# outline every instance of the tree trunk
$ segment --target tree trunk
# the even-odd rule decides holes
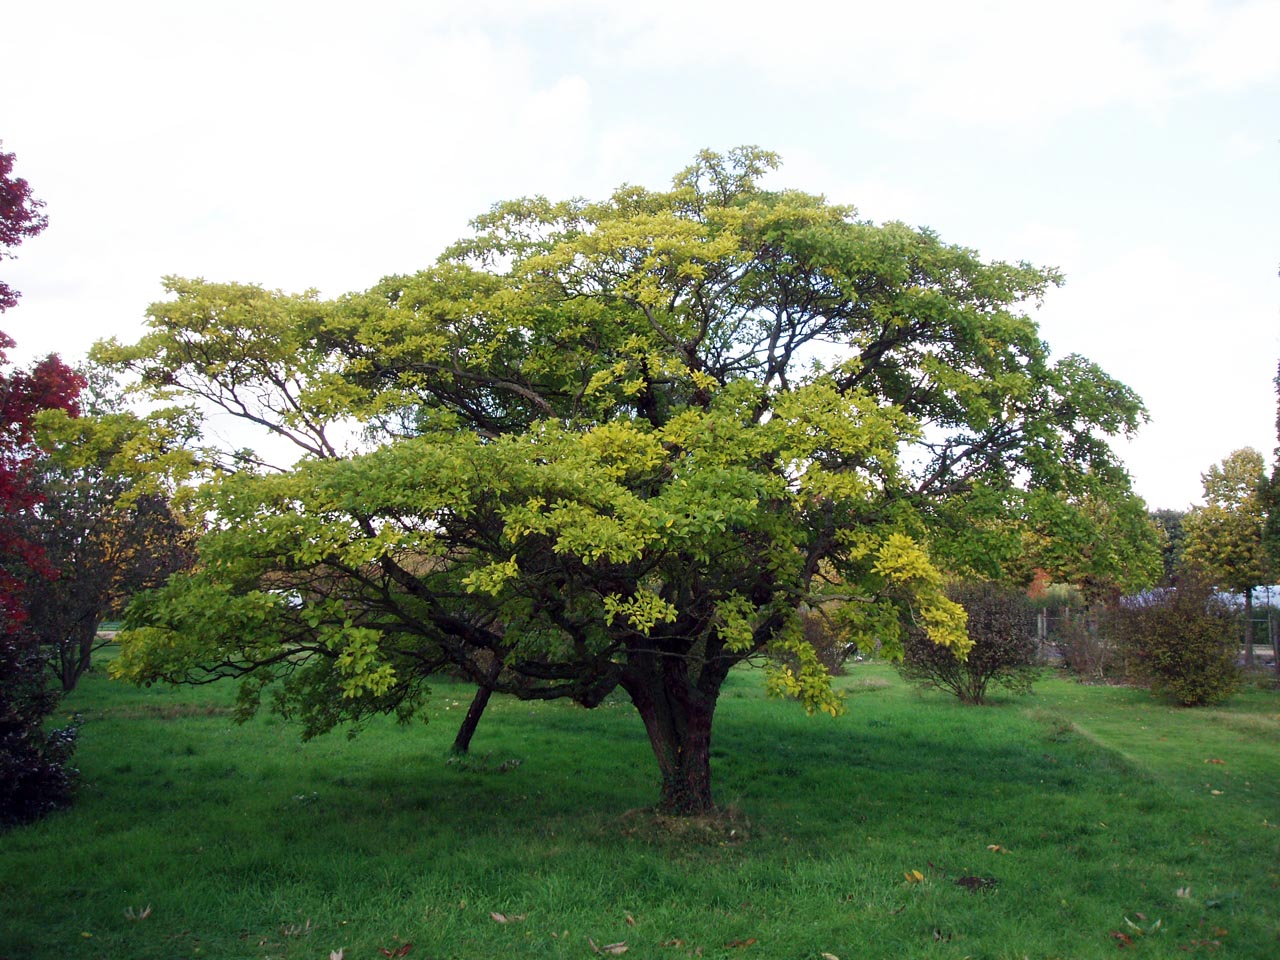
[[[639,671],[630,670],[623,683],[643,721],[658,765],[661,778],[659,810],[681,816],[699,815],[715,810],[711,787],[710,746],[713,717],[722,677],[717,679],[704,676],[700,686],[692,683],[683,661],[672,658],[663,665],[649,663],[650,669]]]
[[[1252,668],[1254,664],[1254,633],[1252,587],[1244,590],[1245,640],[1245,668]]]
[[[58,646],[58,672],[63,691],[70,692],[77,686],[80,676],[89,669],[97,633],[97,620],[85,620],[74,624],[72,636],[61,641]]]
[[[492,685],[496,681],[501,670],[501,660],[495,657],[489,669],[487,682],[479,685],[453,743],[451,750],[456,754],[468,753],[470,743],[483,713],[493,692]]]

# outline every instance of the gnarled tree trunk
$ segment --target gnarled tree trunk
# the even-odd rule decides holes
[[[659,808],[665,812],[685,816],[707,813],[715,809],[711,786],[710,749],[713,716],[726,669],[714,669],[703,663],[697,680],[691,675],[686,661],[683,657],[657,655],[639,657],[625,669],[621,684],[630,696],[644,724],[659,768],[661,779]]]

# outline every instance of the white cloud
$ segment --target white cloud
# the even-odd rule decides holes
[[[1187,69],[1191,77],[1216,87],[1231,89],[1272,81],[1280,77],[1280,51],[1276,48],[1280,37],[1280,4],[1272,0],[1252,0],[1248,2],[1229,4],[1202,4]]]
[[[323,14],[292,19],[270,4],[224,18],[206,7],[132,6],[125,12],[92,4],[59,33],[59,57],[10,64],[18,86],[4,107],[0,132],[47,206],[51,229],[27,246],[7,274],[25,295],[21,309],[5,315],[5,326],[31,354],[68,348],[63,330],[100,324],[96,334],[134,335],[145,304],[159,296],[159,277],[171,273],[248,281],[297,290],[318,285],[327,296],[368,286],[387,273],[420,269],[465,230],[466,221],[498,198],[534,191],[571,192],[584,161],[592,103],[589,81],[573,74],[537,80],[527,46],[474,30],[441,30],[419,17],[334,23]],[[75,265],[72,274],[51,278],[37,268],[48,261]],[[87,293],[98,317],[69,312]]]
[[[1269,454],[1275,444],[1276,399],[1272,383],[1280,353],[1280,330],[1261,290],[1245,288],[1206,273],[1168,247],[1140,245],[1106,263],[1093,263],[1076,274],[1065,288],[1052,294],[1039,317],[1044,335],[1057,354],[1083,352],[1142,395],[1152,419],[1132,441],[1117,445],[1135,477],[1136,488],[1153,507],[1183,508],[1201,496],[1199,473],[1240,447],[1252,446]]]

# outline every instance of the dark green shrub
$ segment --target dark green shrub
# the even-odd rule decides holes
[[[1037,650],[1034,636],[1033,607],[1021,591],[991,583],[962,583],[948,588],[948,597],[965,607],[968,617],[968,633],[974,644],[965,660],[960,660],[947,648],[934,644],[919,626],[908,625],[904,638],[904,656],[899,668],[901,675],[910,682],[949,691],[965,703],[984,704],[990,683],[997,683],[1017,693],[1028,693],[1038,673],[1035,664]]]
[[[24,643],[18,635],[0,633],[0,829],[33,820],[69,802],[76,772],[69,764],[77,732],[74,726],[45,732],[43,722],[56,706],[59,697],[48,687],[45,661],[33,643]]]
[[[1236,659],[1240,648],[1236,614],[1197,571],[1182,572],[1173,586],[1124,600],[1115,616],[1117,636],[1131,651],[1139,676],[1154,692],[1187,706],[1211,704],[1228,698],[1242,682]]]

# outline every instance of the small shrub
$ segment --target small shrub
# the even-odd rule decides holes
[[[832,676],[842,676],[846,674],[845,663],[849,658],[858,655],[857,645],[850,642],[846,633],[838,628],[823,610],[812,609],[801,612],[801,619],[804,638],[812,645],[818,660]],[[799,667],[799,659],[793,653],[784,653],[777,656],[778,661],[797,671]]]
[[[33,644],[21,642],[15,635],[0,633],[0,829],[34,820],[69,802],[76,771],[68,765],[78,732],[74,725],[46,732],[42,723],[56,705],[58,697],[47,685],[45,662]]]
[[[811,643],[821,664],[834,676],[840,676],[845,674],[844,664],[849,657],[857,654],[857,648],[855,644],[850,643],[846,633],[836,628],[829,617],[821,610],[809,611],[803,615],[803,627],[805,639]]]
[[[947,591],[950,598],[964,607],[968,615],[968,634],[974,642],[966,660],[961,661],[947,648],[934,644],[919,626],[910,625],[904,634],[904,658],[898,669],[905,679],[920,686],[930,686],[949,691],[965,703],[983,704],[991,683],[997,683],[1017,693],[1028,693],[1038,674],[1035,663],[1037,649],[1033,633],[1033,612],[1030,603],[1020,591],[990,583],[956,584]]]
[[[1088,682],[1119,682],[1125,680],[1129,672],[1127,648],[1114,637],[1110,616],[1097,608],[1067,610],[1051,632],[1051,638],[1065,666],[1077,679]]]
[[[1239,646],[1235,612],[1214,591],[1208,581],[1194,570],[1182,573],[1174,585],[1123,601],[1116,615],[1118,638],[1131,650],[1141,679],[1155,692],[1187,706],[1217,703],[1232,695],[1242,680],[1236,661]]]

